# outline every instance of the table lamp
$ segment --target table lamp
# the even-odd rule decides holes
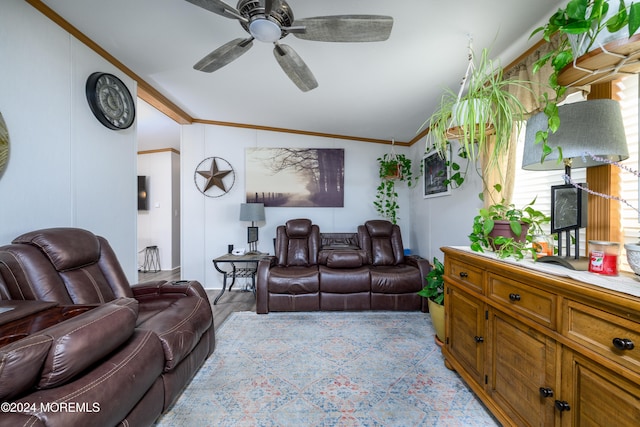
[[[265,212],[263,203],[242,203],[240,209],[240,221],[251,221],[251,225],[247,229],[247,242],[249,245],[249,254],[257,254],[258,232],[258,227],[254,224],[258,221],[265,221]]]
[[[551,233],[558,233],[558,256],[541,257],[538,261],[557,263],[575,270],[588,270],[588,258],[579,256],[579,245],[578,230],[587,226],[587,193],[570,183],[571,169],[605,165],[600,159],[612,161],[622,161],[629,157],[621,111],[618,102],[610,99],[597,99],[563,105],[559,107],[560,127],[555,133],[549,133],[548,144],[554,151],[542,161],[542,143],[536,143],[536,132],[547,130],[547,116],[543,113],[536,114],[527,121],[522,166],[525,170],[544,170],[565,169],[565,184],[551,187]],[[566,239],[567,256],[562,255],[562,233]],[[571,231],[574,231],[574,256],[571,256]],[[558,161],[560,156],[557,147],[562,148],[562,160]],[[585,189],[587,184],[577,184]]]

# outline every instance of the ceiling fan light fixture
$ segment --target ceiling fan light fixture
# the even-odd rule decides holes
[[[249,25],[249,31],[252,36],[257,40],[264,42],[273,43],[277,41],[281,38],[282,34],[280,26],[276,23],[266,18],[257,18],[252,21]]]

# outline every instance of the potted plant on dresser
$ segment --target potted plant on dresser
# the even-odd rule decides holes
[[[523,259],[527,253],[535,254],[536,249],[532,245],[533,237],[544,233],[541,226],[550,222],[550,217],[533,207],[536,198],[522,208],[516,208],[514,204],[507,203],[504,199],[485,208],[481,208],[473,223],[472,231],[469,236],[472,251],[483,252],[487,250],[494,251],[499,258],[512,257],[519,260]],[[498,183],[494,188],[499,194],[501,187]]]
[[[426,282],[424,288],[417,294],[428,299],[428,307],[433,326],[436,333],[436,343],[441,346],[445,339],[444,320],[444,265],[434,256],[432,268],[425,278]]]

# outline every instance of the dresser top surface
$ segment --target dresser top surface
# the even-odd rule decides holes
[[[447,248],[486,258],[498,262],[503,262],[512,265],[532,270],[561,278],[568,278],[580,282],[585,283],[606,289],[638,297],[640,297],[640,277],[632,273],[622,272],[617,276],[609,276],[583,271],[572,270],[557,264],[536,262],[532,259],[516,260],[511,258],[501,259],[492,252],[481,253],[472,251],[469,246],[451,246],[442,248],[445,253]]]

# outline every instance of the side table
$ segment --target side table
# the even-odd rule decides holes
[[[264,257],[269,255],[266,253],[260,253],[258,254],[250,254],[240,255],[226,254],[218,257],[212,260],[214,267],[219,273],[223,274],[223,286],[222,290],[217,296],[214,301],[215,306],[225,291],[227,286],[227,278],[232,278],[229,287],[230,292],[237,278],[251,278],[251,289],[255,296],[255,277],[259,261]],[[230,271],[221,269],[221,264],[230,264],[232,268]],[[235,263],[246,263],[246,267],[237,267]]]

